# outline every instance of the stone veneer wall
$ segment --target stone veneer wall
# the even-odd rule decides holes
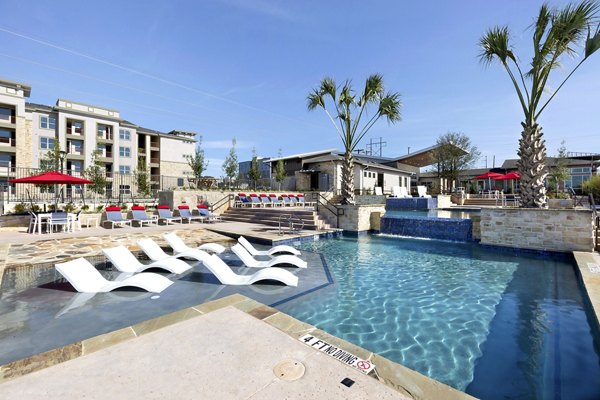
[[[172,176],[183,177],[185,172],[191,172],[192,170],[187,162],[174,162],[160,160],[160,171],[161,175],[168,176]],[[193,175],[188,175],[191,177]]]
[[[481,209],[481,244],[540,250],[565,252],[576,251],[594,251],[593,221],[591,210],[546,209]]]
[[[22,117],[17,117],[16,120],[16,166],[19,167],[30,168],[34,166],[32,164],[33,160],[32,135],[32,129],[31,122]]]
[[[210,204],[214,204],[229,194],[234,194],[238,193],[229,192],[196,190],[178,190],[174,191],[159,191],[159,204],[168,205],[173,209],[179,205],[185,203],[191,206],[191,209],[194,209],[198,202],[200,196],[207,202]],[[227,202],[220,207],[214,210],[214,212],[220,213],[230,208]]]
[[[344,205],[338,206],[338,209],[342,209],[344,214],[339,216],[339,224],[338,228],[348,231],[355,232],[363,232],[378,228],[378,226],[372,226],[372,220],[378,225],[377,217],[372,218],[371,214],[375,213],[382,214],[385,212],[385,208],[383,204],[377,205]]]
[[[359,195],[355,196],[355,203],[358,205],[384,205],[386,201],[386,196],[384,195]]]

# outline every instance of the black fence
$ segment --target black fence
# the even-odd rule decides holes
[[[242,191],[261,191],[278,190],[280,184],[273,179],[261,179],[255,182],[245,179],[220,179],[209,177],[203,177],[199,182],[190,176],[140,175],[132,174],[106,173],[101,177],[105,182],[103,189],[97,192],[91,189],[91,185],[77,185],[73,184],[47,185],[15,183],[7,182],[12,179],[28,177],[44,173],[42,169],[28,168],[6,167],[0,169],[0,207],[5,204],[12,203],[67,203],[81,204],[96,203],[156,202],[159,191],[197,188],[205,190]],[[73,176],[92,180],[83,171],[64,171]]]

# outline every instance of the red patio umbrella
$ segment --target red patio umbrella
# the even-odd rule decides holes
[[[72,176],[55,171],[50,171],[41,174],[27,177],[12,179],[7,182],[18,183],[43,184],[89,184],[94,182],[89,180]],[[55,198],[55,210],[58,203],[58,193],[56,193]]]
[[[500,176],[502,176],[502,174],[497,173],[489,171],[485,173],[477,176],[473,179],[476,179],[481,180],[488,179],[488,189],[491,190],[491,180],[492,178],[495,179]]]
[[[20,183],[43,184],[89,184],[94,182],[89,180],[72,176],[55,171],[51,171],[40,174],[32,176],[8,180],[12,183]]]
[[[500,175],[499,177],[494,177],[491,179],[498,180],[520,180],[521,177],[519,173],[517,172],[511,172],[504,175]]]

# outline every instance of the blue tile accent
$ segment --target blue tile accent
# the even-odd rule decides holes
[[[386,210],[420,210],[433,209],[437,208],[437,198],[424,198],[414,197],[412,198],[388,198],[386,201]]]
[[[404,217],[389,218],[383,217],[381,220],[381,233],[388,234],[392,234],[404,236],[457,241],[472,241],[472,221],[469,219],[447,218]]]

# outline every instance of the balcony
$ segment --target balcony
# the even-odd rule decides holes
[[[0,137],[0,146],[7,147],[14,147],[16,146],[16,142],[15,138],[12,138]]]
[[[150,149],[153,150],[159,150],[160,148],[160,144],[159,140],[151,140],[150,143]]]
[[[97,142],[109,143],[113,143],[113,137],[112,133],[100,134],[99,132],[97,135]]]
[[[150,165],[156,167],[158,167],[160,163],[160,159],[158,158],[150,158]]]

